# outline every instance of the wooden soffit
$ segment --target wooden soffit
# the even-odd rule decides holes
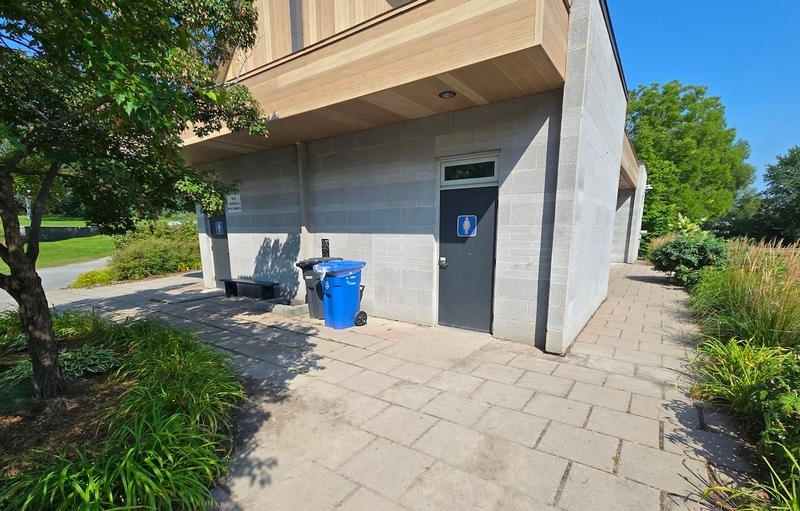
[[[433,115],[561,88],[565,81],[568,26],[568,12],[563,0],[419,0],[406,4],[375,19],[243,75],[241,79],[274,120],[269,125],[269,139],[223,132],[201,139],[190,137],[185,140],[184,154],[189,164],[198,164]],[[452,99],[440,99],[439,92],[453,91],[458,94]]]

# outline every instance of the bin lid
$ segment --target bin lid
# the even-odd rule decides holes
[[[311,269],[315,265],[319,263],[328,262],[326,261],[342,260],[342,257],[319,257],[315,258],[310,258],[296,262],[296,266],[304,270]]]
[[[335,260],[316,264],[313,268],[315,272],[320,273],[324,276],[329,275],[336,277],[344,277],[352,275],[359,272],[366,264],[367,262],[351,260]]]

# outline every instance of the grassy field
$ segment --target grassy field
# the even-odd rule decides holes
[[[85,238],[76,238],[67,240],[48,242],[42,242],[40,246],[40,255],[36,265],[37,269],[59,266],[98,259],[111,255],[113,248],[112,238],[108,236],[94,236]],[[7,273],[10,269],[0,260],[0,273]]]
[[[78,217],[69,217],[46,215],[43,218],[42,227],[85,227],[86,225],[84,220]],[[24,215],[18,216],[21,227],[30,226],[30,220]]]

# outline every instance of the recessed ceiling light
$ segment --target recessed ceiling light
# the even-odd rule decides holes
[[[445,99],[449,99],[454,97],[457,95],[456,92],[452,91],[444,91],[439,94],[439,97]]]

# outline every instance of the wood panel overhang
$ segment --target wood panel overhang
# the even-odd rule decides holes
[[[621,162],[619,189],[634,189],[638,188],[639,170],[638,160],[633,147],[627,134],[623,141],[623,148]]]
[[[189,164],[200,164],[265,150],[419,118],[561,88],[565,82],[568,27],[568,10],[562,0],[417,0],[295,53],[249,72],[240,79],[273,118],[267,139],[224,131],[203,139],[188,137],[185,141],[184,154]],[[457,92],[456,98],[442,99],[438,93],[450,90]]]

